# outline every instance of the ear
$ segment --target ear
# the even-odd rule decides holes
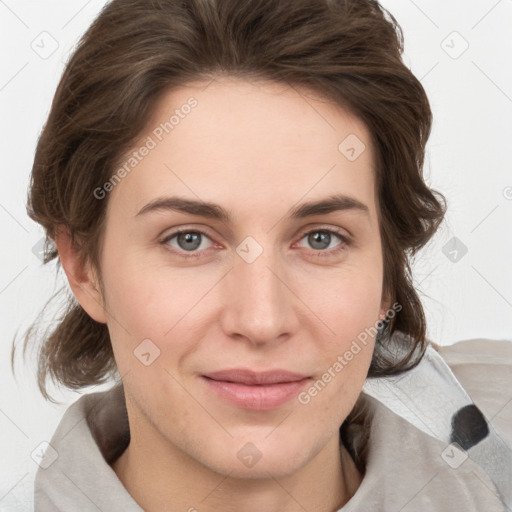
[[[386,318],[387,313],[388,313],[391,308],[391,300],[384,294],[383,294],[381,302],[381,308],[379,312],[379,321],[381,321]]]
[[[61,263],[66,275],[73,293],[79,303],[92,319],[101,323],[106,323],[107,320],[104,308],[104,302],[100,289],[99,282],[91,266],[82,262],[77,247],[73,242],[68,228],[64,226],[59,226],[56,233],[55,242]]]

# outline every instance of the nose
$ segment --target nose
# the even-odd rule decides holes
[[[288,337],[297,329],[297,320],[295,306],[298,301],[291,290],[291,283],[287,282],[289,275],[283,268],[278,256],[272,250],[265,250],[254,261],[248,262],[242,258],[237,256],[234,266],[226,278],[225,286],[223,291],[222,326],[226,335],[235,338],[244,339],[254,345],[261,346],[275,343]]]

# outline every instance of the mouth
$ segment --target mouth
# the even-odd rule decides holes
[[[224,400],[239,408],[260,411],[275,409],[285,404],[297,395],[311,380],[310,376],[284,370],[277,370],[258,372],[247,369],[231,369],[211,373],[200,376],[210,391]]]

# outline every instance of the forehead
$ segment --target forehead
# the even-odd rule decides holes
[[[350,195],[374,209],[374,155],[369,133],[363,122],[339,106],[313,92],[284,84],[262,81],[254,82],[228,77],[207,82],[197,82],[169,91],[160,98],[149,121],[130,151],[119,162],[130,170],[112,192],[111,201],[123,202],[130,211],[138,210],[146,203],[162,195],[178,195],[219,203],[228,203],[233,208],[263,207],[270,202],[286,203],[287,208],[303,199],[312,199],[338,193]],[[133,152],[138,152],[136,161]]]

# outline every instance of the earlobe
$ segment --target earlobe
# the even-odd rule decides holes
[[[75,297],[79,303],[89,315],[96,321],[102,323],[106,323],[107,319],[105,313],[102,296],[98,280],[89,264],[82,262],[77,246],[73,242],[68,228],[60,225],[56,232],[55,241],[61,263],[66,275],[72,291]]]
[[[385,319],[389,312],[391,308],[391,301],[386,298],[382,300],[381,304],[381,308],[379,314],[379,321],[381,321]]]

